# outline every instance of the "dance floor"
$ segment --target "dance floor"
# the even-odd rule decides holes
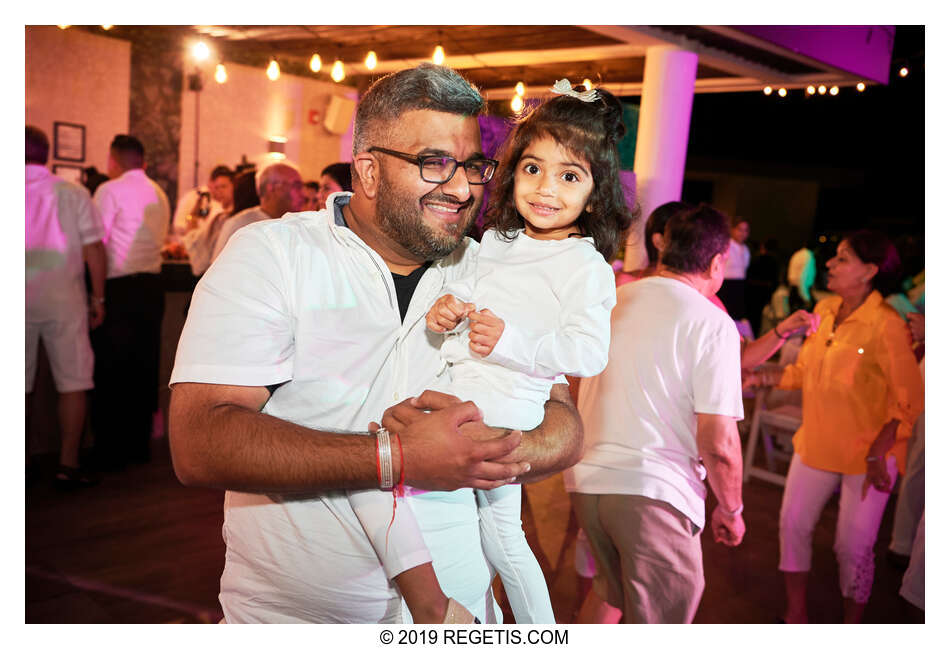
[[[71,493],[59,493],[51,487],[52,458],[48,458],[45,474],[26,489],[25,552],[26,564],[25,621],[29,623],[216,623],[222,617],[216,594],[224,557],[220,491],[183,487],[174,477],[165,438],[154,439],[153,462],[106,475],[100,486]],[[781,488],[752,479],[745,487],[745,513],[748,532],[742,545],[734,550],[712,543],[707,530],[703,532],[706,590],[695,621],[701,623],[772,623],[782,611],[784,587],[776,567],[778,554],[777,517],[781,499]],[[557,621],[571,623],[581,602],[582,588],[573,566],[576,529],[560,475],[526,488],[525,531],[547,577]],[[832,550],[836,507],[833,501],[826,510],[816,530],[813,577],[809,587],[810,613],[813,622],[835,623],[842,615],[837,585],[837,570]],[[865,616],[866,623],[905,623],[922,621],[922,615],[898,596],[901,574],[883,558],[893,518],[893,497],[878,540],[875,585]]]

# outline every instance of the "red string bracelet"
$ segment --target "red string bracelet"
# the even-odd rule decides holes
[[[400,464],[399,480],[392,491],[393,495],[393,511],[391,520],[387,528],[386,539],[386,548],[388,553],[388,543],[389,533],[394,522],[397,508],[397,496],[404,496],[404,460],[400,436],[396,433],[391,434],[396,438],[397,446],[399,450]]]

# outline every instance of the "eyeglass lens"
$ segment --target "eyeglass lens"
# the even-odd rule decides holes
[[[421,165],[423,179],[429,182],[442,183],[449,181],[454,175],[457,166],[462,165],[467,179],[471,184],[486,184],[491,178],[495,167],[489,160],[471,160],[461,163],[450,157],[433,156],[423,158]]]

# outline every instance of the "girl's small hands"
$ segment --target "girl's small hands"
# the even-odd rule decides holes
[[[505,327],[505,323],[487,308],[479,311],[472,311],[468,316],[470,323],[469,337],[470,341],[470,348],[473,352],[482,356],[488,356],[492,351],[500,338]]]
[[[451,294],[446,294],[437,299],[426,315],[426,325],[432,331],[438,333],[444,333],[456,328],[461,321],[475,309],[474,304],[463,302]]]

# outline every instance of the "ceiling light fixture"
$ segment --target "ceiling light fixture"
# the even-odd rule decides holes
[[[334,81],[338,83],[342,81],[345,77],[345,73],[343,64],[341,60],[337,58],[332,67],[331,73],[331,77]]]
[[[832,96],[836,96],[839,92],[839,87],[837,86],[832,86],[829,91],[829,92]]]
[[[433,52],[432,59],[433,63],[437,65],[442,65],[445,60],[445,53],[443,48],[440,44],[435,47]]]
[[[281,74],[278,62],[273,58],[272,58],[267,68],[266,72],[267,76],[271,81],[275,81],[280,78],[280,74]]]
[[[316,73],[319,72],[322,66],[322,60],[318,53],[314,53],[310,59],[309,66],[312,72]]]
[[[863,92],[866,88],[866,84],[863,82],[859,82],[856,86],[857,91],[859,92]]]
[[[203,61],[209,58],[210,54],[210,50],[207,44],[203,41],[197,41],[192,48],[192,56],[197,61]]]
[[[524,102],[521,96],[515,94],[511,101],[510,105],[513,112],[517,114],[521,112],[524,108]]]
[[[370,50],[365,59],[364,64],[367,69],[371,71],[377,67],[378,59],[375,51]]]
[[[810,95],[814,95],[816,91],[816,89],[814,85],[809,85],[806,90],[807,94]]]
[[[779,96],[781,97],[785,97],[787,94],[787,90],[783,87],[784,88],[779,88],[778,93]]]
[[[767,86],[763,89],[763,93],[767,96],[771,94],[773,90],[771,86]]]
[[[216,66],[214,77],[217,83],[222,84],[226,82],[228,78],[227,72],[224,64],[220,63]]]
[[[516,95],[520,97],[523,97],[525,93],[525,87],[524,83],[519,81],[516,85],[515,90]]]
[[[593,88],[593,84],[589,78],[585,78],[582,83],[582,84],[588,92],[590,90]]]
[[[827,90],[826,86],[822,84],[818,88],[818,92],[820,95],[824,95],[827,91]]]

